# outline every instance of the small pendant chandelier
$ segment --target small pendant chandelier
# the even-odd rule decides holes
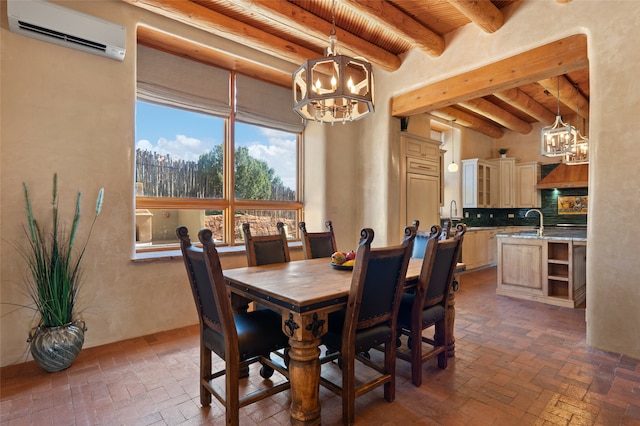
[[[564,156],[570,153],[577,137],[577,132],[575,128],[569,124],[563,122],[560,113],[560,97],[559,93],[560,77],[558,76],[557,116],[553,125],[544,127],[541,131],[541,155],[550,157],[559,156]]]
[[[325,57],[306,61],[293,74],[293,89],[294,111],[304,119],[327,123],[354,121],[374,112],[374,82],[371,64],[365,60],[337,54],[337,38],[335,28],[335,0],[332,5],[332,27],[327,50]]]
[[[579,128],[577,128],[577,134],[575,142],[570,153],[566,154],[563,160],[564,163],[570,165],[585,164],[589,163],[589,139],[581,134]],[[578,96],[578,85],[575,83],[576,93],[576,120],[581,120],[579,113]]]
[[[455,146],[455,132],[453,122],[454,124],[455,119],[451,121],[451,133],[452,155],[452,161],[450,165],[449,163],[447,170],[452,173],[454,173],[458,171],[459,170],[459,166],[455,162],[454,150]]]

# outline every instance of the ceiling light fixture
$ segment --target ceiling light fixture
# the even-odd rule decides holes
[[[335,27],[335,0],[332,4],[332,27],[329,39],[329,45],[325,57],[308,60],[293,73],[293,86],[294,110],[304,119],[327,123],[354,121],[374,112],[374,82],[371,64],[364,59],[354,58],[337,54],[337,39]]]
[[[563,156],[571,152],[572,147],[576,140],[577,133],[575,128],[569,124],[563,122],[560,113],[560,76],[558,76],[558,81],[557,90],[558,94],[557,99],[557,113],[555,121],[553,125],[542,128],[541,133],[541,155],[550,157],[559,156]]]
[[[454,173],[458,171],[459,167],[455,162],[454,150],[455,146],[455,139],[454,134],[455,136],[454,126],[453,124],[455,120],[454,118],[452,121],[451,119],[451,133],[452,155],[452,161],[450,165],[449,163],[448,168],[447,168],[449,172]]]
[[[581,134],[579,128],[576,124],[577,133],[575,142],[570,152],[564,158],[564,162],[569,165],[585,164],[589,163],[589,139]],[[574,86],[576,90],[576,123],[583,121],[579,114],[579,97],[578,86],[576,83]]]

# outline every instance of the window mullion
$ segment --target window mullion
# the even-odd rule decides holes
[[[235,148],[235,117],[236,103],[235,82],[236,74],[233,70],[230,74],[230,85],[229,83],[231,109],[225,130],[224,178],[225,188],[225,192],[224,196],[228,201],[228,214],[225,215],[225,231],[228,243],[232,246],[235,242],[235,235],[234,231],[235,223],[234,217],[235,207],[235,197],[234,193],[235,181],[234,156]]]

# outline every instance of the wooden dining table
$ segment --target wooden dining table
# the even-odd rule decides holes
[[[266,265],[224,270],[224,276],[232,295],[240,296],[242,300],[250,299],[280,312],[282,316],[282,330],[289,338],[289,373],[291,400],[290,411],[290,420],[292,425],[320,425],[321,413],[319,400],[320,362],[320,348],[321,336],[327,332],[328,313],[342,309],[346,304],[351,284],[352,272],[348,270],[335,269],[328,258],[319,258]],[[417,282],[422,264],[422,259],[412,258],[408,267],[405,286],[409,289]],[[450,297],[449,310],[451,328],[453,328],[453,297]],[[449,356],[453,356],[453,345],[448,352]]]

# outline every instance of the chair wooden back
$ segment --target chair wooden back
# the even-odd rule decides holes
[[[413,310],[415,315],[420,316],[423,309],[439,304],[446,306],[450,291],[450,287],[454,279],[454,275],[460,254],[464,235],[466,231],[466,225],[461,224],[457,226],[457,231],[453,237],[444,239],[433,238],[429,243],[426,250],[421,271],[419,278]]]
[[[311,233],[307,232],[306,226],[306,222],[299,222],[299,228],[301,231],[301,238],[304,255],[306,259],[329,257],[337,251],[337,247],[331,220],[325,221],[325,225],[328,231],[324,232],[317,232]]]
[[[369,328],[383,323],[395,332],[397,314],[411,252],[412,244],[416,234],[415,227],[406,227],[402,244],[395,246],[372,249],[371,244],[375,234],[371,228],[364,228],[361,232],[361,237],[355,260],[351,286],[346,310],[344,326],[342,337],[343,341],[342,345],[343,349],[350,346],[348,342],[353,342],[355,334],[358,330]]]
[[[284,223],[280,222],[277,223],[278,234],[255,236],[251,234],[249,222],[244,222],[242,226],[244,236],[247,259],[248,266],[257,266],[269,264],[288,262],[290,261],[290,256],[286,233],[284,227]]]
[[[225,342],[225,354],[217,354],[232,363],[239,355],[237,350],[238,346],[238,338],[230,300],[228,296],[220,260],[212,236],[212,231],[206,228],[199,231],[198,237],[203,246],[202,248],[192,246],[186,226],[179,226],[176,231],[177,236],[180,241],[181,249],[199,318],[201,333],[208,328],[221,335]],[[235,355],[228,352],[233,352],[231,348],[236,348]]]

